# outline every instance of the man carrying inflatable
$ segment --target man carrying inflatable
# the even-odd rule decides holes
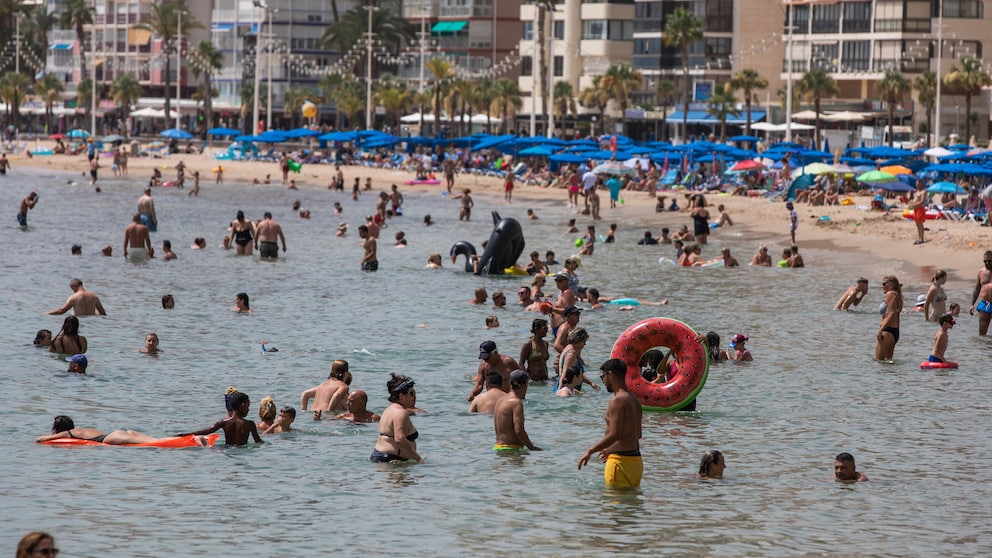
[[[579,470],[586,465],[594,452],[599,452],[600,459],[605,463],[604,478],[606,486],[610,488],[639,488],[643,467],[639,446],[642,430],[641,426],[642,410],[640,402],[627,390],[626,379],[627,367],[621,359],[609,359],[601,367],[602,372],[601,379],[607,390],[613,394],[605,414],[606,428],[603,438],[587,450],[578,463]]]

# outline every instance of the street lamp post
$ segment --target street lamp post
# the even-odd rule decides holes
[[[372,107],[372,80],[373,28],[373,12],[374,8],[371,0],[369,0],[367,11],[367,15],[368,25],[366,37],[367,74],[366,95],[366,130],[371,130],[373,122]]]
[[[256,13],[256,22],[257,26],[254,59],[254,77],[253,106],[252,128],[248,134],[254,134],[258,133],[259,119],[259,91],[261,83],[261,77],[259,61],[259,51],[261,43],[260,39],[261,35],[261,29],[263,18],[258,17]],[[253,0],[253,7],[258,8],[267,7],[267,5],[258,0]]]
[[[793,76],[792,78],[793,68],[792,48],[793,42],[793,12],[792,3],[790,2],[787,7],[787,23],[788,27],[787,50],[786,56],[787,60],[787,79],[786,102],[786,119],[785,142],[791,142],[792,138],[791,124],[792,122],[792,112],[793,108],[792,104],[793,96]]]
[[[95,65],[96,43],[96,27],[95,22],[91,27],[91,37],[93,58],[91,82],[91,126],[90,137],[94,138],[96,134],[96,92]],[[97,8],[97,0],[93,0],[93,9],[95,15]]]
[[[273,112],[272,105],[272,55],[273,45],[272,10],[265,6],[268,18],[268,37],[266,46],[267,50],[267,101],[266,126],[267,130],[272,130],[272,116]]]
[[[936,79],[935,104],[935,115],[934,130],[928,130],[927,146],[931,146],[929,135],[934,134],[935,145],[940,146],[941,116],[941,81],[942,45],[942,30],[943,0],[940,0],[938,5],[937,44]]]
[[[176,56],[176,110],[175,129],[181,129],[181,113],[180,109],[182,70],[181,72],[182,50],[182,17],[183,13],[181,9],[177,13],[177,33]]]

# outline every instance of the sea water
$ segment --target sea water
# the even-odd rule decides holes
[[[593,378],[622,330],[653,315],[676,318],[703,332],[748,333],[754,363],[713,365],[695,413],[646,413],[643,422],[644,477],[639,491],[617,492],[603,488],[601,463],[577,471],[578,457],[602,436],[608,393],[586,389],[581,397],[554,398],[546,385],[532,385],[526,399],[527,431],[542,451],[511,457],[494,455],[492,417],[465,413],[480,342],[493,338],[502,353],[516,358],[536,316],[512,305],[524,277],[480,277],[465,273],[462,261],[438,271],[423,269],[428,254],[465,239],[479,246],[492,229],[491,209],[523,222],[527,252],[554,250],[561,261],[575,251],[576,234],[565,234],[566,199],[511,203],[478,195],[471,223],[457,221],[458,204],[433,189],[406,189],[405,215],[390,220],[379,241],[380,272],[363,274],[357,227],[375,203],[368,193],[356,204],[343,192],[204,182],[198,198],[176,189],[154,190],[160,223],[152,243],[170,238],[179,260],[130,264],[122,256],[123,233],[141,192],[142,180],[104,180],[101,194],[63,174],[41,172],[25,182],[22,171],[5,179],[2,204],[11,211],[0,275],[0,386],[7,402],[0,409],[4,421],[0,545],[9,554],[22,534],[39,528],[53,533],[65,556],[281,556],[336,552],[441,556],[492,555],[590,556],[603,554],[704,556],[867,555],[986,555],[992,548],[990,531],[989,342],[976,336],[976,320],[963,314],[951,335],[948,357],[961,363],[959,370],[921,371],[937,327],[906,313],[892,365],[872,361],[883,274],[898,273],[905,284],[907,308],[926,287],[926,273],[892,260],[806,249],[807,269],[753,268],[745,264],[763,240],[778,254],[784,239],[756,235],[740,225],[715,231],[704,257],[726,244],[745,265],[737,269],[678,269],[658,262],[672,247],[634,245],[644,231],[689,222],[685,214],[665,214],[631,223],[622,206],[596,224],[601,233],[613,219],[620,223],[616,245],[599,244],[578,270],[584,284],[607,296],[671,300],[667,307],[584,311],[580,323],[592,335],[584,353]],[[210,425],[224,415],[223,392],[231,384],[252,397],[251,419],[262,396],[299,408],[299,393],[325,379],[333,359],[348,359],[356,388],[368,391],[372,410],[384,409],[389,372],[407,374],[417,381],[418,405],[429,412],[413,419],[426,465],[379,466],[368,462],[377,426],[313,420],[299,411],[293,433],[267,437],[264,446],[208,449],[62,448],[33,444],[59,413],[104,431],[127,427],[159,437]],[[65,301],[73,276],[100,295],[109,316],[83,318],[80,332],[89,339],[89,374],[70,375],[62,358],[30,346],[36,329],[59,330],[63,317],[42,315]],[[218,246],[238,208],[254,219],[269,210],[284,229],[289,249],[276,262],[238,256]],[[831,480],[833,457],[851,451],[871,482],[845,486]],[[871,291],[859,309],[847,313],[830,310],[837,298],[860,274],[872,278]],[[723,481],[700,482],[692,478],[707,449],[721,449],[728,463]],[[467,303],[477,286],[506,292],[512,306],[502,310]],[[14,205],[35,186],[42,195],[23,232],[13,219]],[[137,353],[148,331],[160,335],[162,354]],[[971,284],[950,284],[949,299],[968,307]],[[252,315],[230,312],[236,292],[251,296]],[[304,221],[290,207],[297,198],[314,216]],[[169,292],[177,299],[174,311],[162,310],[159,298]],[[393,248],[391,238],[405,230],[410,247]],[[500,329],[482,329],[487,314],[500,316]],[[349,236],[333,236],[339,222],[350,223]],[[208,240],[204,251],[188,248],[200,235]],[[98,249],[109,242],[116,255],[103,258]],[[343,216],[331,214],[334,200],[345,206]],[[541,220],[525,220],[526,208],[534,208]],[[69,255],[74,242],[83,245],[83,256]],[[428,212],[437,225],[421,226]]]

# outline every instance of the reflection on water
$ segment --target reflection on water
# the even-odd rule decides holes
[[[379,273],[360,273],[358,238],[331,234],[342,219],[356,228],[373,203],[321,191],[205,185],[198,200],[165,188],[154,191],[161,223],[153,242],[171,239],[180,259],[136,265],[98,255],[102,244],[119,242],[141,188],[108,182],[99,196],[55,176],[39,179],[44,201],[32,213],[32,230],[10,236],[0,276],[0,328],[6,342],[0,384],[9,401],[0,411],[11,429],[3,439],[5,549],[32,528],[53,530],[65,554],[175,556],[179,540],[185,555],[232,555],[236,546],[225,533],[250,530],[251,555],[288,555],[339,550],[450,556],[470,554],[769,555],[856,553],[871,555],[975,555],[990,547],[986,522],[989,494],[987,370],[989,341],[975,337],[976,320],[962,315],[947,354],[963,364],[959,371],[920,371],[936,328],[907,314],[893,365],[872,362],[881,291],[873,286],[861,310],[845,313],[829,310],[853,278],[899,272],[901,263],[805,249],[808,269],[677,269],[656,263],[669,248],[633,246],[645,229],[681,224],[678,216],[620,227],[615,245],[600,245],[579,270],[584,283],[611,297],[671,298],[668,307],[582,312],[581,323],[592,334],[584,356],[597,369],[622,329],[656,311],[727,339],[736,331],[749,334],[754,363],[713,365],[696,413],[644,414],[645,476],[639,491],[605,491],[599,461],[578,472],[577,459],[601,437],[608,395],[599,391],[563,401],[544,388],[530,390],[525,404],[530,438],[545,451],[500,458],[493,453],[492,418],[464,413],[481,340],[493,339],[505,355],[517,356],[534,317],[513,307],[499,312],[501,328],[483,331],[483,320],[493,309],[466,304],[474,288],[513,290],[528,278],[468,276],[457,267],[434,272],[423,270],[428,252],[444,253],[456,239],[479,243],[489,235],[488,199],[478,199],[477,220],[459,224],[455,205],[433,191],[407,191],[407,217],[394,220],[383,239],[404,228],[411,247],[399,250],[382,241]],[[233,384],[252,397],[252,418],[263,395],[296,407],[301,391],[325,379],[334,358],[349,359],[355,387],[369,392],[371,409],[382,410],[389,371],[408,374],[418,382],[418,405],[430,413],[414,417],[427,465],[382,467],[367,462],[376,434],[375,425],[351,425],[300,414],[292,434],[270,437],[257,448],[175,450],[43,447],[30,442],[49,428],[54,414],[70,414],[78,424],[104,429],[130,428],[161,436],[212,423],[223,414],[223,389]],[[109,317],[82,319],[81,334],[89,338],[90,375],[69,376],[64,361],[28,346],[37,328],[57,329],[62,318],[41,315],[68,297],[71,276],[102,296]],[[253,219],[270,210],[285,228],[289,251],[277,263],[236,256],[216,248],[238,208]],[[575,250],[561,203],[499,203],[500,213],[523,221],[529,250],[555,250],[560,261]],[[830,480],[833,455],[851,451],[872,482],[843,487]],[[721,449],[729,465],[723,481],[702,483],[691,478],[706,449]],[[726,243],[743,262],[758,246],[737,227],[714,234],[712,251]],[[157,332],[164,352],[153,358],[135,352],[148,332]],[[231,315],[231,298],[241,290],[251,295],[253,315]],[[926,291],[927,273],[904,276],[906,299]],[[951,301],[968,302],[970,283],[946,286]],[[312,220],[301,220],[289,209],[294,198],[313,211]],[[209,239],[206,251],[186,248],[197,235]],[[159,298],[173,293],[176,309],[162,311]],[[537,208],[541,221],[523,220],[526,207]],[[422,228],[419,216],[429,212],[438,225]],[[330,215],[334,200],[345,205],[343,217]],[[10,187],[7,208],[24,195]],[[68,254],[72,243],[84,246],[81,258]],[[261,353],[261,339],[280,352]]]

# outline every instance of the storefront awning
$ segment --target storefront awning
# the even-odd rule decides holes
[[[49,45],[49,49],[54,50],[65,50],[72,49],[73,44],[69,43],[53,43]]]
[[[233,30],[235,24],[231,23],[214,23],[211,27],[211,32],[227,32]]]
[[[150,42],[152,35],[151,31],[143,29],[131,28],[128,31],[128,42],[129,46],[135,46],[146,45]]]
[[[433,33],[455,33],[463,30],[468,25],[468,21],[443,21],[435,24],[430,31]]]

